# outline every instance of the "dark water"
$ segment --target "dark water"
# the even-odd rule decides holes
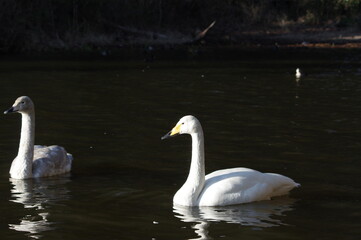
[[[243,61],[163,62],[147,64],[143,62],[90,61],[72,62],[50,61],[27,62],[15,61],[0,63],[0,108],[6,110],[19,95],[29,95],[36,104],[36,144],[62,144],[74,157],[73,171],[69,176],[20,181],[10,180],[8,173],[12,159],[16,156],[20,129],[20,116],[16,114],[0,117],[0,234],[2,239],[221,239],[357,239],[361,234],[361,186],[360,182],[361,134],[361,72],[358,63],[346,66],[342,58],[338,61],[309,59],[301,62],[286,60]],[[172,196],[183,183],[188,173],[190,154],[190,137],[184,136],[160,142],[160,137],[171,129],[181,116],[192,113],[199,118],[205,132],[207,173],[222,168],[243,166],[266,172],[277,172],[288,176],[302,184],[302,188],[293,191],[290,196],[268,201],[237,206],[206,208],[173,208]],[[309,74],[296,84],[294,69],[299,66]]]

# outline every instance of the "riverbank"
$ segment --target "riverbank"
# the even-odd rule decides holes
[[[64,59],[90,59],[143,60],[147,62],[161,60],[208,59],[235,60],[267,58],[287,58],[291,55],[295,55],[298,58],[334,58],[342,57],[346,55],[352,55],[357,58],[361,53],[361,32],[356,29],[308,28],[296,29],[279,29],[255,29],[222,34],[218,31],[210,31],[203,37],[195,40],[192,36],[188,35],[164,33],[156,33],[135,31],[126,38],[113,39],[115,41],[96,41],[91,44],[76,44],[69,46],[65,46],[65,44],[55,45],[47,45],[36,50],[32,50],[14,53],[6,53],[0,54],[0,58],[11,58]]]
[[[314,28],[313,27],[293,30],[284,29],[247,31],[236,34],[236,39],[243,44],[252,47],[268,47],[272,46],[286,48],[357,48],[361,48],[361,31],[357,29],[344,29],[322,28]]]

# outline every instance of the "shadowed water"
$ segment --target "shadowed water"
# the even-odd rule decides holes
[[[360,235],[361,197],[360,175],[361,137],[360,133],[361,109],[361,74],[357,64],[349,64],[346,68],[344,59],[333,61],[325,59],[298,62],[288,60],[247,62],[243,61],[171,62],[144,63],[137,62],[95,61],[65,62],[57,61],[2,61],[0,67],[0,82],[1,86],[0,107],[6,111],[19,95],[28,95],[34,100],[36,112],[36,144],[58,144],[64,146],[74,157],[73,172],[69,176],[24,180],[10,180],[8,173],[12,159],[16,156],[20,131],[20,115],[2,115],[0,137],[0,233],[1,239],[234,239],[356,239]],[[188,175],[191,143],[189,136],[180,136],[163,142],[159,139],[173,127],[181,116],[192,113],[201,121],[205,135],[206,172],[233,167],[249,167],[265,172],[276,172],[287,176],[302,184],[301,188],[294,190],[290,196],[263,202],[224,207],[192,208],[173,206],[172,199]],[[308,75],[296,81],[294,72],[298,66]]]

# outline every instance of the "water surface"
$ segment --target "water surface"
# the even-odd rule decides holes
[[[278,61],[271,60],[253,61],[184,61],[147,63],[141,62],[93,61],[2,61],[0,67],[0,81],[1,87],[0,106],[4,110],[11,106],[16,97],[27,94],[34,100],[36,109],[36,144],[61,144],[75,157],[72,173],[67,176],[22,181],[10,180],[8,173],[12,159],[16,156],[20,130],[20,116],[16,114],[1,116],[0,161],[0,235],[2,239],[236,239],[356,239],[361,235],[360,226],[361,208],[360,171],[361,73],[357,62],[346,65],[344,59],[295,61],[287,59]],[[170,130],[181,116],[193,113],[201,122],[205,133],[206,171],[210,172],[218,169],[243,166],[266,172],[275,172],[286,175],[301,183],[302,187],[293,191],[290,196],[269,201],[235,206],[208,208],[192,208],[172,207],[172,197],[185,180],[189,169],[190,149],[190,137],[183,136],[160,142],[160,137]],[[309,74],[296,83],[293,71],[299,66]]]

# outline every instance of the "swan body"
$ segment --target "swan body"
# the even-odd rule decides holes
[[[190,206],[225,206],[264,200],[269,200],[273,197],[284,195],[294,188],[300,186],[291,179],[283,175],[272,173],[262,173],[258,171],[246,168],[235,168],[219,170],[205,176],[204,155],[204,142],[203,131],[199,121],[193,116],[189,116],[182,117],[174,128],[161,139],[163,139],[180,134],[190,134],[192,138],[192,157],[190,171],[187,179],[183,186],[178,190],[173,199],[173,203],[177,205]]]
[[[302,74],[299,68],[297,68],[296,71],[295,76],[297,79],[301,78]]]
[[[55,145],[49,146],[34,145],[35,131],[35,116],[34,105],[31,99],[26,96],[18,97],[10,109],[4,112],[4,114],[16,112],[20,113],[22,117],[21,135],[20,140],[18,154],[11,164],[10,173],[11,178],[18,179],[25,179],[32,178],[47,177],[66,173],[70,171],[73,158],[71,154],[67,153],[63,147]]]

